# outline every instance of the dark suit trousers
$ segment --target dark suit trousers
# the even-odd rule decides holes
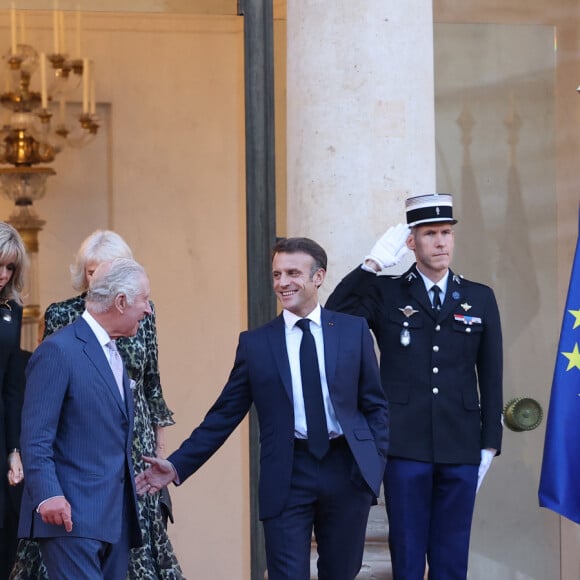
[[[129,500],[126,492],[121,527],[121,536],[115,544],[92,539],[70,536],[63,536],[52,538],[39,538],[39,543],[42,556],[51,580],[69,580],[73,578],[77,580],[125,580],[127,576],[130,546],[130,533]],[[74,529],[74,511],[72,515]]]
[[[425,569],[425,557],[429,565],[429,580],[465,580],[467,573],[470,533],[475,500],[478,465],[434,464],[389,457],[384,480],[385,498],[389,524],[389,542],[394,580],[423,580]]]
[[[280,515],[263,521],[265,536],[268,576],[269,580],[310,580],[310,549],[313,529],[316,538],[318,553],[318,580],[353,580],[361,568],[367,520],[374,495],[362,479],[347,443],[343,440],[343,444],[333,445],[327,455],[320,461],[308,453],[304,441],[295,445],[291,486],[289,496],[284,509]]]

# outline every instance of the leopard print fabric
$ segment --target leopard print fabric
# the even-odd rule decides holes
[[[142,455],[154,456],[156,452],[156,439],[155,430],[157,426],[164,427],[175,423],[163,397],[158,368],[158,349],[154,306],[151,302],[152,314],[141,321],[136,336],[117,339],[116,343],[130,378],[135,381],[134,395],[134,427],[132,451],[132,459],[137,473],[145,469]],[[131,549],[127,579],[132,580],[182,580],[184,577],[165,528],[159,501],[159,494],[138,496],[139,522],[143,540],[143,547]],[[10,576],[10,580],[48,580],[47,572],[41,558],[38,543],[31,540],[20,540],[14,567]],[[48,306],[45,315],[44,338],[79,318],[85,309],[85,294]]]

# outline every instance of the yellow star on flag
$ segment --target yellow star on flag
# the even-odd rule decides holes
[[[578,343],[576,343],[572,352],[561,352],[565,357],[569,359],[568,367],[567,367],[566,371],[568,371],[575,367],[580,370],[580,352],[578,347]]]
[[[569,313],[573,315],[575,318],[573,329],[575,329],[580,326],[580,309],[576,310],[569,310]]]

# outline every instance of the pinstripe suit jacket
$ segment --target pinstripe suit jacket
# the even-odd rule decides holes
[[[22,418],[21,450],[25,473],[25,486],[22,503],[19,528],[19,537],[43,538],[70,535],[114,543],[120,538],[123,501],[129,499],[132,545],[139,546],[141,541],[137,518],[136,495],[130,449],[133,423],[133,402],[128,376],[124,373],[125,402],[121,397],[111,368],[96,337],[84,319],[80,319],[44,340],[33,354],[27,368],[27,383]],[[73,529],[69,535],[63,527],[44,523],[36,510],[42,501],[61,494],[71,505]]]

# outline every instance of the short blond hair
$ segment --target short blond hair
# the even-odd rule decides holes
[[[72,285],[75,290],[82,293],[87,291],[89,286],[85,270],[88,264],[93,263],[100,264],[118,258],[133,258],[132,252],[129,246],[119,234],[110,230],[96,230],[83,241],[75,257],[75,262],[70,266]]]

